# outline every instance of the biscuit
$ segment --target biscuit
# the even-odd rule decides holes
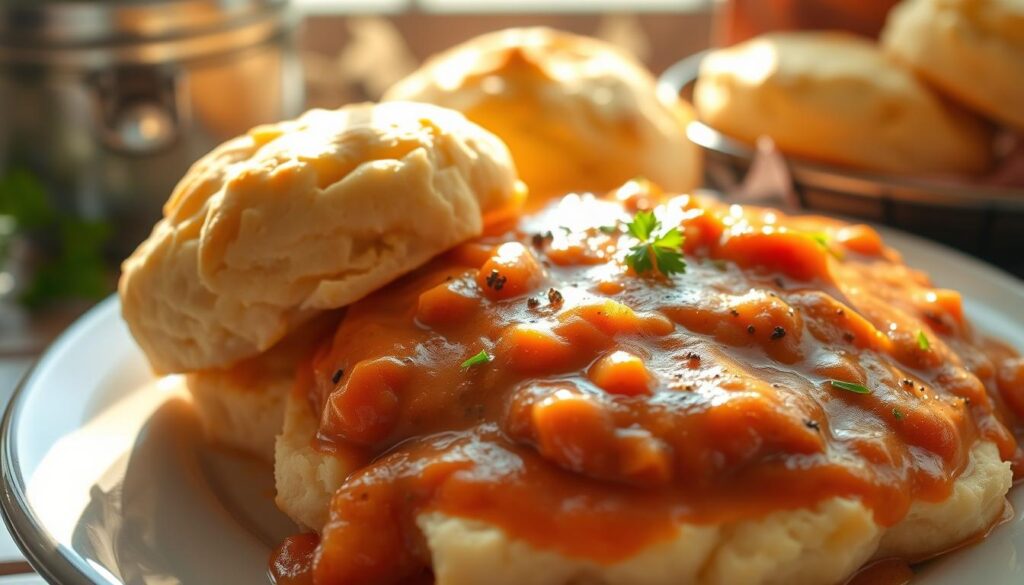
[[[610,585],[729,584],[837,583],[871,558],[921,558],[947,549],[990,527],[1002,511],[1012,477],[1009,463],[1001,461],[996,445],[980,441],[971,449],[968,466],[954,483],[951,495],[941,502],[915,501],[904,519],[888,529],[878,524],[869,508],[854,498],[829,498],[810,508],[772,512],[764,517],[723,524],[681,524],[675,537],[612,565],[568,557],[511,538],[499,528],[482,521],[454,517],[436,512],[423,512],[416,520],[428,547],[437,584],[459,585],[476,583],[558,585],[581,582]],[[301,396],[289,395],[284,431],[278,439],[275,466],[278,506],[298,523],[318,531],[327,523],[330,500],[355,465],[312,446],[318,422]]]
[[[569,583],[598,583],[606,585],[666,585],[684,583],[723,585],[735,583],[760,584],[837,584],[871,558],[918,558],[943,551],[988,528],[1002,511],[1012,475],[993,443],[982,442],[971,451],[971,467],[955,482],[953,496],[939,503],[916,502],[905,520],[888,529],[876,524],[869,509],[855,499],[831,498],[812,508],[774,512],[762,518],[723,525],[680,525],[677,536],[622,562],[608,566],[538,550],[521,541],[511,540],[501,530],[479,521],[456,518],[437,513],[422,514],[417,520],[431,551],[433,568],[438,584],[459,585],[476,583],[558,585]]]
[[[675,95],[659,95],[654,78],[641,64],[606,42],[545,28],[519,28],[485,34],[439,54],[385,93],[385,99],[416,100],[456,109],[503,139],[509,146],[521,177],[537,198],[577,191],[602,191],[611,189],[634,177],[642,175],[672,192],[687,192],[700,184],[701,167],[698,148],[685,137],[685,125],[693,119],[692,111]]]
[[[840,33],[782,33],[763,36],[710,54],[703,60],[693,97],[700,117],[717,130],[751,144],[761,135],[769,135],[784,153],[865,170],[895,173],[969,174],[983,172],[990,164],[990,136],[982,122],[944,102],[908,70],[866,40]]]
[[[275,502],[280,509],[297,523],[306,528],[320,531],[328,520],[330,500],[345,479],[356,467],[344,459],[316,449],[314,443],[319,423],[308,403],[300,396],[292,393],[287,396],[285,408],[283,429],[276,439],[274,465],[276,495]]]
[[[316,317],[267,351],[236,363],[229,368],[202,370],[185,374],[184,379],[206,436],[213,443],[240,450],[270,462],[274,459],[275,439],[282,429],[287,394],[294,387],[297,368],[311,356],[315,348],[336,325],[342,312],[337,311]]]
[[[286,395],[294,382],[290,373],[275,372],[268,377],[263,377],[257,385],[247,385],[248,374],[236,366],[228,370],[207,370],[185,374],[185,384],[192,397],[194,406],[206,437],[212,443],[236,449],[267,461],[273,461],[275,439],[282,426]],[[248,365],[250,360],[245,360],[238,365]]]
[[[259,127],[222,145],[195,164],[176,187],[150,237],[124,262],[119,287],[124,319],[157,373],[183,372],[224,367],[264,351],[315,314],[353,302],[459,242],[481,233],[485,214],[511,206],[521,194],[511,157],[501,140],[452,111],[426,104],[394,103],[350,105],[334,111],[313,110],[294,121]]]
[[[890,14],[881,37],[882,48],[888,53],[906,63],[928,81],[969,107],[997,121],[1020,130],[1024,130],[1024,4],[1016,0],[908,0],[895,7]]]
[[[886,532],[875,557],[914,559],[941,553],[987,531],[999,517],[1007,504],[1004,496],[1012,486],[1013,479],[1009,463],[1001,460],[997,448],[992,443],[984,442],[976,445],[972,452],[968,467],[953,485],[953,490],[945,500],[938,502],[916,502],[905,517]]]
[[[484,582],[500,585],[524,583],[543,585],[587,584],[616,585],[729,585],[737,583],[785,585],[796,583],[807,585],[837,583],[870,558],[881,532],[868,510],[859,502],[835,497],[809,509],[779,511],[757,520],[742,521],[724,525],[682,524],[674,538],[654,545],[625,560],[609,565],[564,556],[552,551],[539,550],[524,542],[511,539],[500,530],[482,522],[451,517],[438,513],[423,514],[417,519],[431,552],[433,569],[437,583],[447,585],[465,585]]]

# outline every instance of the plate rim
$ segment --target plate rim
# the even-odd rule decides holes
[[[77,319],[50,343],[17,385],[0,423],[0,514],[14,540],[34,570],[49,583],[84,585],[99,583],[121,584],[119,580],[111,580],[84,562],[84,559],[58,543],[33,511],[27,497],[25,479],[22,475],[17,456],[17,440],[15,430],[28,395],[40,373],[46,371],[69,347],[74,347],[77,339],[105,323],[107,319],[120,318],[120,303],[117,293],[113,293]],[[880,230],[885,243],[905,256],[905,252],[890,243],[890,238],[929,248],[931,252],[952,256],[971,270],[997,282],[1024,297],[1024,281],[992,264],[942,243],[888,226],[872,226]],[[800,210],[805,214],[815,214],[814,210]],[[847,221],[851,219],[833,215]],[[929,273],[931,279],[936,275]]]
[[[113,293],[77,319],[46,348],[17,385],[5,410],[0,428],[0,515],[12,537],[34,570],[48,583],[91,585],[98,582],[111,582],[101,575],[76,561],[82,558],[68,555],[67,549],[58,543],[39,519],[28,502],[25,480],[17,459],[17,440],[14,430],[30,388],[39,372],[44,371],[61,355],[61,349],[72,345],[73,341],[99,325],[120,307],[117,293]]]

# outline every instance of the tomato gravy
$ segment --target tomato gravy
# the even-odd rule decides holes
[[[680,523],[723,523],[816,504],[831,497],[854,497],[866,503],[882,526],[898,523],[914,500],[940,501],[948,496],[976,440],[990,441],[1021,470],[1014,423],[1024,416],[1024,361],[1006,346],[982,340],[970,329],[957,292],[933,287],[925,275],[906,267],[871,228],[818,217],[787,217],[773,210],[732,206],[688,196],[675,197],[653,211],[664,227],[680,227],[686,264],[685,274],[635,273],[624,261],[637,242],[625,227],[655,197],[634,183],[605,199],[573,195],[513,225],[500,225],[348,308],[335,333],[316,354],[297,388],[319,418],[318,449],[356,462],[358,468],[335,495],[322,537],[302,536],[283,547],[294,570],[278,580],[285,583],[395,583],[423,577],[430,565],[416,519],[429,512],[483,521],[537,547],[611,564],[672,536]]]

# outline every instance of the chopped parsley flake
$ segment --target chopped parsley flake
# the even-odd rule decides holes
[[[813,232],[808,234],[811,238],[827,251],[831,255],[838,260],[843,260],[844,258],[841,252],[830,245],[829,237],[827,234],[820,232]]]
[[[481,350],[480,352],[465,360],[460,366],[465,369],[490,362],[494,358],[485,350]]]
[[[916,338],[918,347],[922,350],[926,351],[930,349],[930,342],[923,330],[918,330]]]
[[[904,416],[904,414],[897,408],[892,408],[892,413],[895,419],[898,420],[902,420]]]
[[[829,380],[830,385],[837,388],[850,392],[858,394],[871,394],[870,390],[866,387],[860,384],[836,380]]]

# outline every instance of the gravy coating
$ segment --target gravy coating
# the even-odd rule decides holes
[[[611,564],[673,535],[679,523],[718,523],[747,519],[844,495],[862,500],[882,526],[898,523],[915,500],[940,501],[948,496],[976,440],[992,441],[1019,472],[1022,458],[1014,433],[1024,413],[1024,362],[1011,349],[976,336],[964,316],[959,293],[934,287],[923,273],[907,268],[870,227],[678,195],[652,209],[663,229],[677,226],[684,236],[685,274],[636,273],[625,260],[637,243],[627,225],[658,198],[636,181],[605,198],[572,195],[513,225],[501,225],[350,307],[334,334],[311,360],[296,387],[320,418],[317,446],[358,467],[336,494],[319,545],[303,536],[311,569],[281,582],[396,583],[429,575],[429,555],[415,522],[427,510],[488,522],[537,547]]]

